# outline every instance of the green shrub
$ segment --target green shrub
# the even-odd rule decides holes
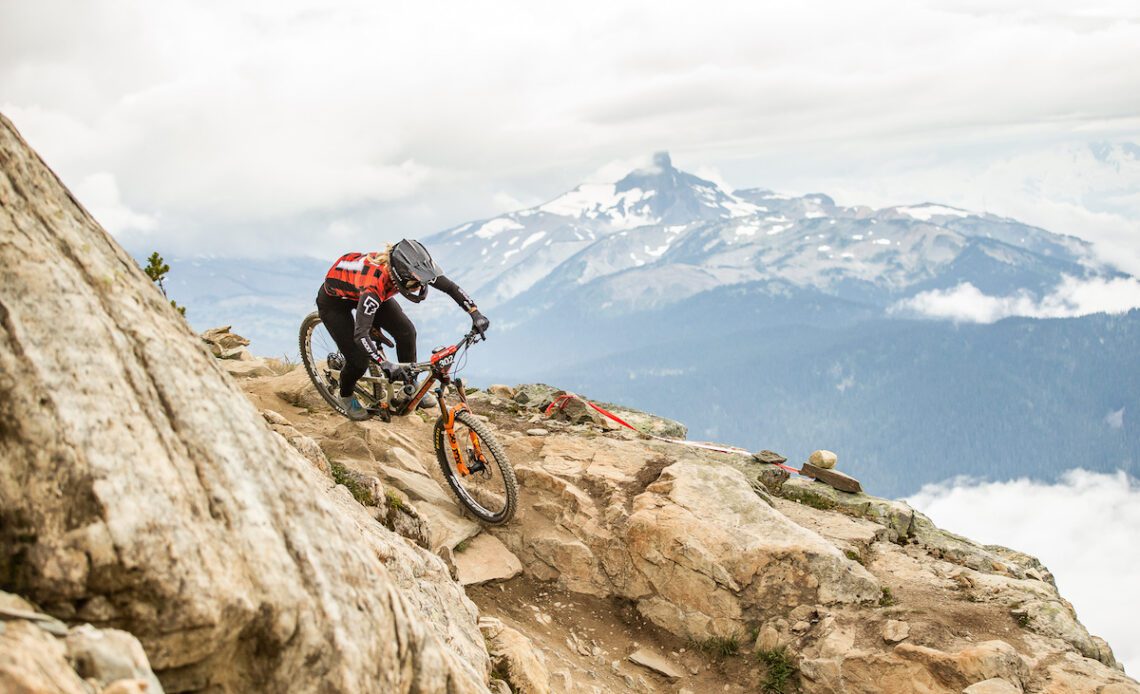
[[[154,282],[158,285],[164,297],[168,298],[166,292],[164,285],[165,276],[170,270],[170,266],[166,264],[160,254],[157,251],[152,253],[148,260],[148,265],[143,268],[146,275]],[[171,306],[177,310],[181,315],[185,316],[186,308],[178,305],[175,301],[170,300]]]
[[[388,508],[399,511],[404,509],[405,506],[403,501],[399,495],[393,490],[386,490],[386,501]]]
[[[757,660],[763,663],[766,667],[766,676],[761,685],[762,692],[783,694],[790,678],[794,675],[796,669],[784,648],[781,647],[770,651],[758,651],[756,655]]]
[[[893,606],[897,603],[890,588],[886,586],[882,587],[881,596],[878,604],[883,607]]]
[[[363,505],[367,505],[371,500],[369,491],[354,478],[343,464],[335,462],[331,462],[330,467],[334,481],[339,485],[345,486],[356,500]]]
[[[722,658],[738,655],[740,650],[740,641],[738,636],[734,635],[726,637],[719,637],[715,636],[695,643],[695,648],[704,654],[718,658]]]

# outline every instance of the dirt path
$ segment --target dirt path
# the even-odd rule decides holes
[[[498,618],[506,624],[527,634],[544,656],[556,692],[604,692],[627,691],[650,692],[756,692],[763,677],[763,668],[752,659],[750,644],[741,644],[741,652],[734,656],[718,657],[700,652],[699,648],[646,622],[629,602],[568,592],[524,576],[505,582],[467,588],[468,596],[478,605],[482,615]],[[675,665],[686,676],[675,682],[653,671],[630,662],[626,657],[639,648],[651,649]]]

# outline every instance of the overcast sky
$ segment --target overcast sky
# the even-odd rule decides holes
[[[1140,151],[1119,148],[1140,139],[1140,2],[1120,1],[882,0],[783,3],[523,2],[408,3],[275,1],[17,0],[0,4],[0,107],[111,231],[130,247],[231,255],[275,253],[323,254],[429,232],[550,199],[585,179],[612,178],[655,150],[670,150],[677,166],[735,186],[830,194],[842,203],[881,206],[930,200],[1001,213],[1097,241],[1104,255],[1140,274]]]

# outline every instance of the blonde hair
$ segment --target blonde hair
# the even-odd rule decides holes
[[[364,260],[370,264],[384,267],[388,266],[390,258],[390,253],[393,247],[392,244],[388,244],[384,250],[379,252],[372,252],[365,255]]]

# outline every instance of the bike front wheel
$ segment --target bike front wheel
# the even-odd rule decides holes
[[[493,437],[488,426],[469,411],[463,410],[455,414],[454,430],[462,462],[469,472],[464,474],[451,447],[446,430],[446,423],[442,415],[436,422],[433,439],[438,462],[449,485],[461,503],[480,520],[490,525],[502,525],[514,516],[517,504],[517,483],[515,474],[500,443]]]

